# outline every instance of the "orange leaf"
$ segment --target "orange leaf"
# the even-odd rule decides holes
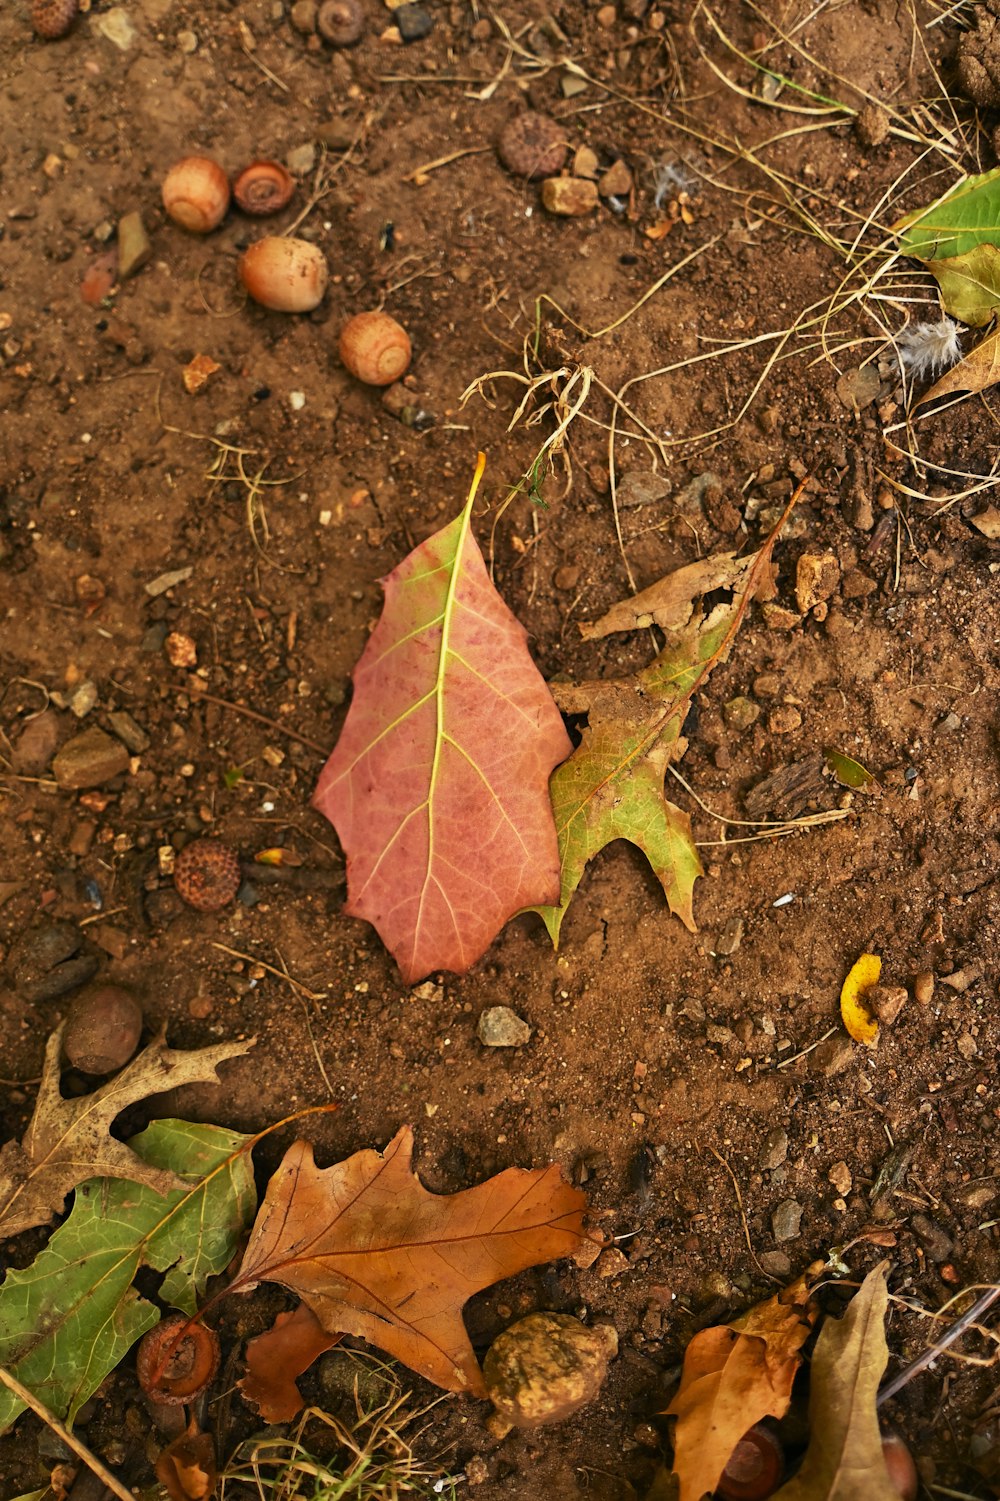
[[[186,1431],[168,1445],[159,1455],[155,1468],[157,1477],[173,1501],[206,1501],[214,1492],[217,1480],[217,1468],[212,1437],[199,1429],[196,1420],[192,1417]]]
[[[266,1423],[275,1424],[290,1422],[305,1404],[294,1379],[302,1374],[320,1354],[338,1343],[340,1336],[325,1331],[305,1303],[300,1303],[293,1311],[279,1313],[271,1329],[248,1342],[246,1351],[247,1373],[238,1383],[245,1399],[254,1406]]]
[[[445,1389],[483,1395],[483,1379],[460,1314],[471,1295],[531,1266],[571,1254],[583,1238],[584,1195],[564,1181],[557,1165],[535,1170],[509,1169],[484,1183],[454,1195],[438,1196],[424,1189],[411,1168],[413,1133],[404,1126],[382,1154],[367,1149],[328,1169],[316,1168],[309,1142],[295,1142],[271,1180],[233,1290],[247,1291],[261,1281],[276,1281],[299,1295],[328,1332],[364,1337]]]
[[[712,1327],[694,1336],[686,1351],[680,1388],[666,1413],[676,1417],[674,1471],[680,1482],[679,1501],[696,1501],[713,1491],[735,1447],[746,1432],[763,1417],[782,1417],[789,1405],[793,1381],[801,1360],[799,1352],[808,1335],[817,1312],[808,1299],[807,1280],[802,1277],[731,1324]]]

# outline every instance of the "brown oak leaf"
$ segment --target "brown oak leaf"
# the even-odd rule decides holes
[[[473,1188],[451,1195],[436,1195],[423,1188],[412,1169],[413,1129],[404,1125],[382,1153],[366,1149],[327,1169],[316,1168],[309,1142],[295,1142],[271,1180],[233,1290],[247,1291],[262,1281],[275,1281],[300,1295],[327,1331],[363,1337],[446,1390],[483,1395],[483,1379],[460,1313],[471,1295],[531,1266],[571,1254],[583,1238],[584,1195],[564,1180],[557,1164],[534,1170],[511,1168]]]
[[[0,1236],[8,1237],[28,1228],[49,1223],[63,1210],[67,1194],[80,1183],[96,1177],[127,1179],[146,1185],[161,1195],[190,1185],[181,1177],[142,1161],[126,1144],[111,1137],[109,1127],[125,1108],[152,1095],[190,1083],[217,1082],[217,1067],[223,1060],[246,1053],[254,1040],[220,1044],[194,1051],[175,1051],[166,1045],[164,1031],[113,1078],[88,1095],[64,1100],[59,1089],[63,1023],[49,1036],[34,1114],[21,1144],[9,1140],[0,1151]]]

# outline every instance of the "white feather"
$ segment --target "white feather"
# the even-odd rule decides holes
[[[915,380],[935,376],[948,369],[963,357],[958,325],[946,316],[935,322],[923,322],[907,325],[895,337],[893,342],[904,369]]]

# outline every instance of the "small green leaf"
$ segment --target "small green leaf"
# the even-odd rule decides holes
[[[159,1297],[188,1314],[194,1313],[208,1277],[223,1270],[233,1255],[241,1233],[254,1217],[256,1198],[247,1136],[215,1126],[160,1119],[130,1141],[129,1146],[144,1162],[175,1172],[191,1185],[162,1196],[149,1187],[127,1180],[91,1179],[77,1187],[71,1214],[28,1268],[8,1272],[0,1291],[0,1363],[68,1423],[135,1342],[160,1320],[160,1310],[138,1294],[132,1283],[141,1265],[166,1273]],[[0,1434],[7,1429],[24,1408],[14,1394],[4,1388],[0,1392]]]
[[[826,762],[836,779],[841,785],[854,790],[862,790],[869,786],[875,779],[873,774],[857,761],[831,747],[827,747],[824,751]]]
[[[223,774],[223,778],[224,784],[229,791],[235,788],[244,778],[245,772],[243,767],[236,766],[229,769]]]
[[[939,283],[944,308],[949,314],[974,327],[987,324],[1000,304],[1000,167],[964,180],[937,201],[900,221],[895,227],[899,233],[901,253],[925,262]]]

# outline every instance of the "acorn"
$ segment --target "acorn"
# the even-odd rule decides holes
[[[318,9],[316,25],[321,36],[331,45],[338,48],[353,47],[361,38],[365,28],[364,13],[358,0],[323,0]]]
[[[497,144],[498,154],[502,163],[512,174],[530,180],[556,176],[565,163],[569,148],[564,129],[548,115],[529,110],[515,116],[504,126]]]
[[[228,177],[220,165],[208,157],[190,156],[176,163],[168,172],[161,189],[164,208],[173,221],[192,233],[206,234],[218,227],[227,212],[230,199],[230,189]]]
[[[322,251],[310,242],[292,237],[268,236],[249,247],[240,261],[240,276],[244,286],[253,299],[269,309],[287,312],[308,312],[318,306],[324,296],[329,276],[328,266]]]
[[[71,28],[78,13],[78,0],[33,0],[32,9],[32,26],[37,35],[46,39],[58,39],[67,34]]]
[[[354,315],[342,329],[339,340],[340,358],[349,372],[364,383],[376,386],[387,386],[398,380],[409,367],[412,351],[410,340],[406,332],[396,320],[384,312],[367,312]]]
[[[174,863],[174,882],[176,891],[187,904],[198,910],[207,912],[220,910],[233,901],[239,888],[241,876],[238,854],[229,846],[215,839],[196,839],[181,850]]]
[[[217,1335],[203,1324],[190,1321],[185,1314],[174,1314],[163,1319],[142,1338],[137,1350],[137,1376],[143,1391],[156,1402],[168,1405],[187,1404],[203,1392],[215,1377],[220,1361],[220,1347]]]
[[[784,1457],[782,1445],[774,1433],[762,1424],[756,1424],[743,1437],[735,1447],[716,1486],[716,1494],[723,1501],[764,1501],[778,1489],[784,1473]]]
[[[122,1069],[135,1053],[142,1030],[143,1016],[140,1006],[128,991],[113,985],[102,985],[91,988],[75,998],[71,1006],[63,1035],[63,1051],[69,1064],[85,1073],[103,1075]]]
[[[893,1429],[889,1429],[882,1435],[882,1451],[890,1481],[899,1494],[903,1501],[916,1501],[919,1485],[919,1476],[911,1453],[900,1434]]]
[[[255,161],[241,171],[233,183],[233,198],[240,209],[249,214],[257,216],[265,216],[278,212],[286,206],[294,194],[295,182],[290,173],[280,164],[272,161]]]

